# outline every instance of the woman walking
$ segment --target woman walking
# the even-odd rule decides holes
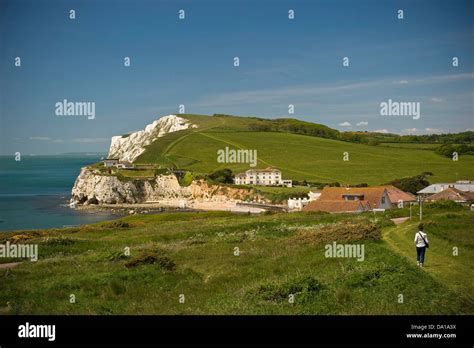
[[[417,257],[417,264],[419,267],[423,267],[425,256],[425,252],[428,247],[429,247],[429,243],[427,234],[423,231],[424,227],[423,223],[420,223],[418,227],[419,231],[415,234],[415,238],[414,241],[416,245]]]

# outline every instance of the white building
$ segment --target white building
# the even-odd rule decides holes
[[[317,200],[321,195],[321,192],[314,192],[310,191],[308,194],[309,197],[309,201]]]
[[[234,179],[234,183],[238,185],[257,185],[264,186],[279,185],[283,186],[292,187],[292,180],[283,180],[281,174],[280,170],[269,167],[265,169],[250,169],[243,173],[236,174]]]
[[[288,209],[293,210],[302,210],[303,207],[309,204],[310,200],[306,198],[291,198],[289,199],[288,200]]]
[[[462,181],[458,181],[455,183],[443,183],[433,184],[417,192],[418,194],[425,195],[430,195],[438,193],[443,191],[449,188],[453,188],[466,192],[474,192],[474,183],[473,181],[461,180]]]
[[[118,159],[104,159],[103,162],[105,167],[115,167],[121,169],[132,169],[135,167],[133,163],[126,161],[121,161]]]

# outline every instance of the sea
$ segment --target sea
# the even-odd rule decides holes
[[[69,155],[43,156],[22,156],[20,161],[16,161],[14,156],[0,156],[0,231],[70,227],[78,225],[85,224],[116,218],[116,216],[103,212],[94,212],[71,209],[68,204],[71,196],[71,191],[76,178],[80,172],[81,167],[100,161],[105,154],[73,154]]]

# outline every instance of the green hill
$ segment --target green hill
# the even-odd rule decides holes
[[[199,174],[206,174],[219,169],[230,168],[236,173],[250,168],[248,164],[222,164],[217,162],[217,151],[227,146],[232,149],[256,149],[258,154],[258,169],[270,166],[281,169],[285,179],[302,180],[317,182],[338,182],[346,184],[367,183],[373,185],[384,183],[397,178],[416,175],[426,171],[434,174],[430,181],[437,182],[474,178],[474,155],[461,155],[457,162],[414,144],[406,144],[402,147],[374,146],[337,140],[342,133],[325,126],[291,119],[268,120],[254,117],[239,117],[223,115],[208,116],[200,115],[180,115],[200,127],[169,134],[157,140],[147,147],[145,152],[136,160],[137,164],[155,164],[165,167],[172,167],[189,170]],[[349,153],[349,161],[343,161],[344,152]]]

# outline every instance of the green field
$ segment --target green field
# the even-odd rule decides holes
[[[25,243],[38,243],[40,257],[37,263],[25,262],[13,269],[0,269],[0,314],[474,314],[474,243],[473,234],[474,214],[466,208],[447,206],[425,208],[425,222],[431,246],[427,253],[426,268],[416,268],[412,238],[416,230],[416,220],[395,227],[388,218],[395,216],[406,216],[407,209],[386,212],[382,215],[334,215],[319,213],[284,213],[254,216],[225,213],[173,213],[131,217],[76,228],[4,233],[0,237],[0,243],[16,240]],[[326,258],[324,245],[332,242],[364,244],[365,261],[347,258]],[[460,248],[458,257],[451,254],[453,246]],[[123,255],[126,247],[130,248],[130,256]],[[75,295],[76,303],[70,303],[71,294]],[[180,295],[184,295],[185,303],[179,303]],[[294,295],[294,304],[288,301],[290,295]],[[15,261],[3,258],[2,263]]]
[[[474,156],[469,155],[461,156],[457,162],[441,156],[419,144],[405,144],[401,147],[383,146],[372,146],[297,134],[278,132],[257,132],[248,130],[248,125],[255,121],[251,118],[233,117],[217,117],[185,115],[191,122],[199,124],[199,128],[172,133],[160,138],[147,147],[147,151],[137,159],[136,163],[152,163],[162,167],[175,167],[192,171],[198,174],[206,174],[218,169],[231,168],[235,173],[249,169],[248,164],[221,164],[217,162],[217,150],[227,147],[234,149],[256,149],[258,154],[258,169],[270,166],[282,169],[283,179],[306,180],[316,182],[339,182],[343,184],[353,184],[366,183],[372,185],[382,184],[397,178],[417,175],[423,172],[431,172],[435,175],[430,180],[434,182],[450,181],[474,178]],[[349,161],[343,161],[343,155],[346,151],[349,155]]]

